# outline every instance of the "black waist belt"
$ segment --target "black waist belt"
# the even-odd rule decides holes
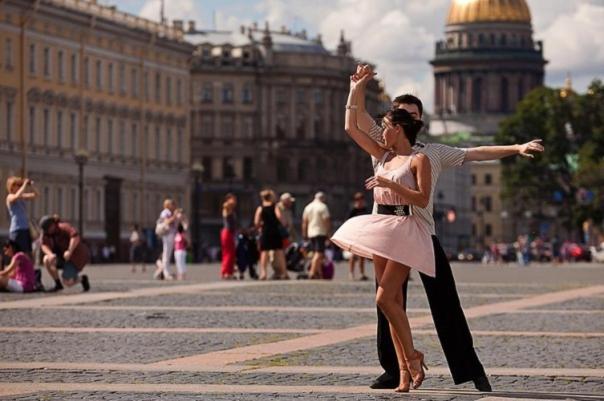
[[[411,215],[411,209],[409,205],[384,205],[378,204],[377,209],[377,214],[391,215],[402,216],[407,216]]]

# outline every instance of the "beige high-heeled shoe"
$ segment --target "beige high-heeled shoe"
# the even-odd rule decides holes
[[[411,383],[411,375],[407,367],[403,367],[400,372],[400,381],[399,386],[393,391],[400,393],[404,393],[409,392]]]
[[[406,360],[407,364],[411,377],[413,381],[413,389],[416,389],[420,387],[425,377],[424,367],[427,371],[428,369],[424,361],[424,354],[416,349],[414,355]]]

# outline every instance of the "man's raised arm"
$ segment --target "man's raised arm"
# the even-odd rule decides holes
[[[533,158],[535,153],[540,153],[544,151],[541,139],[536,139],[521,145],[493,146],[484,146],[469,148],[466,151],[465,162],[495,160],[504,158],[509,156],[518,155],[525,157]]]

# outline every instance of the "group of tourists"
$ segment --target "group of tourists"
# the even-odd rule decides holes
[[[12,292],[29,292],[45,290],[42,283],[42,272],[35,269],[34,243],[42,255],[42,263],[48,273],[54,281],[54,286],[45,291],[49,292],[59,291],[67,287],[81,284],[83,291],[89,291],[90,287],[88,276],[80,273],[89,261],[89,254],[88,247],[83,243],[77,230],[69,223],[61,220],[59,215],[46,215],[36,224],[28,215],[27,203],[40,196],[32,180],[16,176],[12,176],[7,179],[6,186],[7,190],[6,205],[10,218],[10,223],[8,239],[3,245],[2,269],[0,273],[0,288]]]

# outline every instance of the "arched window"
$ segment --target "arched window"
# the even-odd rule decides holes
[[[503,112],[508,112],[509,110],[509,103],[508,86],[508,82],[507,78],[503,77],[501,80],[501,86],[500,91],[501,97],[500,102],[501,100],[501,106],[500,110]]]
[[[480,112],[481,110],[482,98],[482,79],[480,78],[474,78],[472,85],[472,111],[475,112]]]

